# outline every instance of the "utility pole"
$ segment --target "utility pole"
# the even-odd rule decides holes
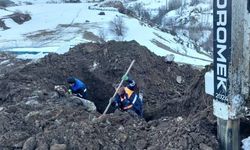
[[[220,145],[220,149],[227,150],[239,150],[240,146],[240,137],[239,133],[240,125],[240,117],[244,116],[245,103],[249,103],[250,95],[249,97],[250,89],[250,0],[213,0],[214,16],[214,89],[213,97],[214,96],[213,104],[214,114],[217,118],[217,135]]]

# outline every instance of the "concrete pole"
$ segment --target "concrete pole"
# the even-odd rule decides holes
[[[239,119],[233,120],[232,119],[226,120],[219,118],[217,118],[217,137],[220,144],[220,149],[223,150],[239,150],[240,146],[240,135],[239,137],[240,124]]]
[[[250,78],[250,64],[249,66],[250,60],[250,14],[248,11],[247,7],[249,4],[248,0],[232,0],[232,7],[233,5],[232,12],[232,43],[231,56],[231,60],[229,68],[230,87],[229,86],[230,92],[229,98],[234,98],[232,97],[238,94],[241,94],[245,99],[249,99],[250,83],[249,84]]]
[[[226,120],[218,118],[217,119],[217,137],[219,141],[220,145],[220,149],[223,150],[239,150],[240,146],[240,138],[239,133],[240,127],[240,123],[239,119],[237,119],[231,120],[233,119]]]
[[[216,19],[214,20],[215,34],[216,40],[214,44],[215,58],[215,69],[215,98],[214,102],[219,103],[219,105],[214,105],[214,109],[216,109],[216,106],[221,106],[221,108],[217,110],[220,113],[215,113],[217,117],[217,126],[218,134],[217,136],[220,143],[220,149],[227,150],[239,150],[240,146],[240,138],[239,134],[240,126],[240,107],[235,107],[235,99],[238,94],[241,97],[247,102],[249,103],[250,84],[250,9],[249,11],[250,5],[250,0],[214,0],[214,8],[216,10],[214,15]],[[223,107],[226,113],[227,113],[228,117],[225,117],[219,110]]]

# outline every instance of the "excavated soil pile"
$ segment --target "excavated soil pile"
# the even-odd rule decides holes
[[[17,13],[14,13],[10,15],[7,16],[12,19],[14,21],[19,24],[22,24],[27,21],[31,20],[31,18],[30,14],[24,14],[20,12],[15,12]]]
[[[20,69],[23,67],[27,64],[28,60],[22,60],[16,59],[16,56],[12,54],[8,54],[3,52],[1,53],[0,54],[0,80],[3,76],[4,78],[4,74]]]
[[[211,112],[211,98],[207,96],[204,91],[204,71],[197,70],[188,65],[166,64],[163,58],[155,55],[134,41],[128,42],[116,42],[112,41],[104,44],[89,43],[77,45],[64,55],[51,54],[38,61],[30,63],[5,74],[0,82],[0,95],[0,149],[22,148],[25,149],[51,149],[55,148],[64,149],[163,149],[176,149],[180,150],[195,149],[218,149],[218,144],[215,135],[216,130],[215,121]],[[113,85],[119,83],[122,76],[133,59],[137,60],[136,61],[129,75],[138,82],[138,90],[143,91],[144,99],[144,119],[134,118],[125,112],[115,111],[115,113],[111,113],[100,119],[96,119],[105,108],[109,99],[113,94],[114,90]],[[60,97],[53,89],[55,85],[67,84],[64,82],[68,76],[75,76],[85,81],[88,87],[89,99],[93,101],[97,106],[98,112],[88,112],[82,108],[81,103],[74,101],[66,97]],[[113,107],[108,112],[113,112]]]

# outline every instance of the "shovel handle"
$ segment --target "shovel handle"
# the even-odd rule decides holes
[[[111,104],[114,99],[114,98],[116,95],[118,91],[122,85],[124,81],[123,78],[119,84],[118,88],[116,88],[116,90],[114,94],[110,99],[108,104],[105,110],[102,115],[105,115],[107,112]],[[135,61],[136,60],[133,60],[130,65],[125,74],[123,75],[126,76],[127,76],[133,65]]]

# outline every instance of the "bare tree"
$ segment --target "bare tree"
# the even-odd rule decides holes
[[[63,0],[64,3],[80,3],[82,1],[78,0]]]
[[[181,16],[183,15],[184,7],[185,6],[181,6],[178,10],[177,8],[177,13],[180,17]]]
[[[200,3],[200,0],[191,0],[190,6],[191,5],[192,6],[196,5]]]
[[[117,16],[119,17],[115,17],[110,23],[110,28],[111,32],[113,32],[116,36],[120,37],[124,37],[125,33],[127,29],[125,25],[125,23],[123,19],[121,18],[123,17]]]
[[[137,3],[134,5],[134,9],[139,17],[141,17],[142,11],[143,9],[143,5],[141,3]]]
[[[169,0],[168,3],[168,11],[174,10],[180,8],[182,5],[182,0]]]
[[[165,6],[161,6],[163,7],[158,8],[158,13],[152,20],[153,22],[157,24],[161,24],[162,23],[162,19],[166,14],[168,11],[166,7]]]
[[[150,12],[144,9],[143,10],[141,14],[141,19],[146,21],[150,21],[151,17],[149,16],[151,16]]]

